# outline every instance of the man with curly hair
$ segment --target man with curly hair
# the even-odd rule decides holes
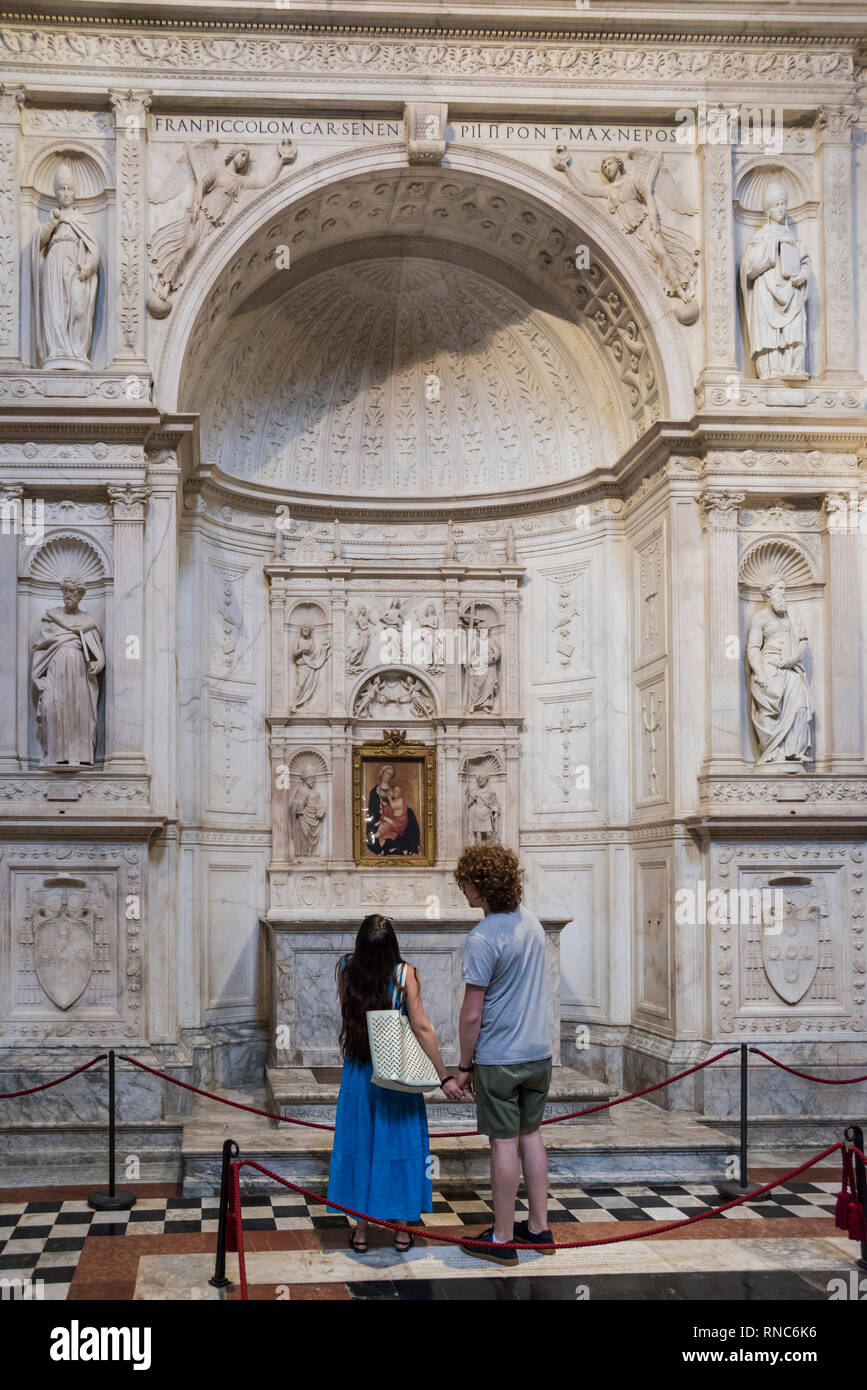
[[[518,1265],[517,1251],[498,1247],[514,1240],[553,1247],[553,1237],[547,1226],[548,1159],[539,1129],[549,1089],[552,1069],[551,1026],[546,973],[545,933],[536,917],[522,904],[521,870],[515,853],[502,846],[485,844],[464,849],[454,874],[471,908],[481,908],[485,915],[468,937],[462,975],[466,988],[459,1023],[461,1059],[457,1082],[476,1099],[478,1130],[490,1138],[494,1224],[477,1237],[488,1245],[461,1245],[467,1254],[503,1265]],[[514,1226],[515,1205],[521,1163],[529,1204],[529,1219]]]

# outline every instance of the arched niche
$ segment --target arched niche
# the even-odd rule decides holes
[[[40,366],[36,317],[36,282],[41,262],[35,245],[40,229],[50,218],[55,207],[54,180],[60,165],[67,165],[71,171],[76,194],[75,206],[91,228],[99,249],[99,263],[90,354],[91,365],[95,370],[105,367],[113,355],[111,316],[108,311],[108,292],[114,260],[113,245],[114,190],[110,171],[101,152],[68,138],[40,144],[25,166],[20,185],[21,273],[22,298],[21,329],[21,355],[24,362],[35,367]]]
[[[17,593],[19,646],[18,673],[18,716],[17,743],[19,755],[25,766],[35,769],[41,764],[42,750],[38,737],[32,672],[33,646],[39,639],[42,616],[47,610],[63,606],[61,583],[67,577],[78,577],[86,588],[79,608],[93,614],[102,635],[106,657],[113,648],[113,585],[111,556],[102,541],[76,527],[63,527],[54,530],[38,544],[22,550]],[[100,684],[94,769],[102,766],[111,743],[111,713],[113,693],[111,662],[107,659]]]

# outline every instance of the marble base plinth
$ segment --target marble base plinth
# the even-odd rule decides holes
[[[270,1063],[280,1067],[336,1066],[341,1062],[338,1041],[341,1023],[334,970],[341,956],[353,949],[359,923],[359,916],[324,912],[279,910],[262,919],[267,969],[270,973],[271,1036]],[[396,911],[392,917],[405,959],[418,970],[425,1010],[433,1027],[446,1065],[455,1065],[458,1060],[458,1018],[464,990],[460,975],[466,939],[479,920],[479,913],[455,911],[434,921]],[[560,994],[559,939],[566,918],[541,919],[546,934],[548,987],[551,1013],[551,1045],[555,1066],[560,1060]]]

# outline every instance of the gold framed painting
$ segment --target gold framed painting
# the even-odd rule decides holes
[[[385,731],[381,741],[370,741],[353,748],[352,793],[353,849],[355,864],[367,866],[393,865],[414,867],[434,865],[436,857],[436,748],[427,744],[407,742],[405,731]]]

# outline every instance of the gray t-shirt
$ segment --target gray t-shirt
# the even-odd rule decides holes
[[[552,1055],[550,1015],[546,976],[546,951],[544,931],[537,918],[524,906],[513,911],[488,914],[469,934],[464,956],[462,978],[465,983],[486,988],[480,1032],[474,1058],[479,1064],[498,1065],[546,1059]]]

